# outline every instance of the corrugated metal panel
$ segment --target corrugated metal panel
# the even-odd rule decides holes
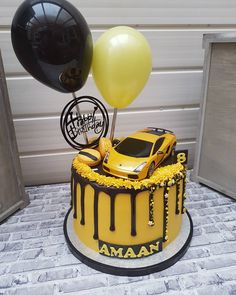
[[[236,2],[233,0],[212,0],[208,1],[202,0],[180,0],[176,1],[170,0],[151,0],[147,1],[133,0],[115,0],[111,1],[107,0],[79,0],[71,0],[70,2],[76,6],[84,16],[89,24],[94,26],[99,25],[136,24],[152,25],[153,24],[173,24],[230,24],[235,23],[236,9]],[[9,25],[16,8],[23,0],[1,0],[0,21],[0,25]]]
[[[181,67],[180,68],[202,67],[203,63],[202,37],[204,33],[217,32],[224,32],[229,31],[236,32],[236,28],[231,27],[227,28],[213,28],[209,29],[205,28],[193,29],[180,28],[158,29],[138,29],[147,39],[152,49],[153,61],[153,69],[167,68],[170,69]],[[10,30],[0,30],[0,44],[5,66],[5,70],[7,74],[25,73],[24,69],[19,62],[16,57],[13,50],[10,39]],[[93,39],[95,43],[97,39],[105,30],[92,30]]]
[[[114,25],[130,25],[140,30],[146,37],[151,45],[153,56],[153,72],[145,88],[138,98],[125,110],[119,112],[116,130],[116,136],[126,135],[145,126],[158,126],[173,129],[177,134],[179,140],[185,140],[179,144],[190,149],[190,166],[191,168],[197,126],[198,108],[200,97],[203,58],[202,41],[203,33],[215,32],[236,31],[236,2],[232,0],[223,1],[219,0],[209,1],[181,0],[177,1],[167,0],[151,0],[147,2],[134,0],[116,0],[112,1],[104,0],[70,0],[84,16],[92,29],[93,39],[95,40],[108,28]],[[10,40],[10,26],[15,10],[22,0],[1,0],[0,5],[0,46],[2,50],[14,120],[25,180],[26,184],[35,184],[65,181],[69,179],[71,160],[75,153],[66,143],[62,137],[59,126],[59,116],[62,109],[71,98],[71,94],[61,94],[39,83],[28,75],[15,57]],[[78,95],[92,95],[101,98],[90,76],[88,82]]]
[[[118,112],[117,121],[117,128],[115,134],[117,137],[128,135],[131,133],[149,126],[163,127],[175,131],[178,138],[181,139],[196,138],[196,125],[199,108],[194,109],[189,109],[181,110],[183,109],[164,110],[162,111],[156,110],[128,112]],[[59,122],[59,117],[38,117],[40,118],[20,119],[15,119],[14,122],[16,132],[19,151],[22,153],[39,152],[65,149],[69,147],[61,134]]]
[[[173,71],[171,72],[154,72],[152,73],[148,82],[144,89],[138,97],[128,108],[131,109],[141,109],[155,107],[160,107],[184,105],[186,106],[199,104],[201,83],[202,75],[202,71]],[[17,77],[8,78],[7,81],[12,109],[14,116],[27,117],[27,115],[34,116],[55,114],[59,115],[66,103],[68,103],[73,97],[69,94],[62,94],[40,83],[29,76],[23,77]],[[105,103],[96,87],[91,75],[86,84],[81,90],[77,92],[78,96],[87,95],[91,95],[100,99],[105,105]],[[109,105],[106,104],[107,109],[112,109]]]

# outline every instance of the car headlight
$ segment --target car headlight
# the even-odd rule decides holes
[[[103,162],[106,163],[108,162],[109,154],[109,152],[107,152],[104,158]]]
[[[139,172],[143,169],[147,162],[144,162],[142,163],[135,168],[134,172]]]

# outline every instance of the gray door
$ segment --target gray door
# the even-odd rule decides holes
[[[18,209],[24,207],[28,202],[24,189],[23,184],[19,159],[16,142],[14,129],[12,120],[10,107],[2,63],[0,54],[0,222]]]

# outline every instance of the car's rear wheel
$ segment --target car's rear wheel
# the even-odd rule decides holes
[[[147,175],[147,178],[150,178],[152,175],[155,169],[155,165],[154,162],[152,162],[149,167]]]

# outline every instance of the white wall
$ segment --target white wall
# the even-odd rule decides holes
[[[119,112],[117,124],[116,135],[126,135],[142,127],[151,126],[163,127],[175,131],[177,135],[180,148],[188,148],[190,153],[190,166],[192,165],[197,127],[201,86],[203,60],[202,37],[204,33],[215,32],[236,31],[236,0],[175,0],[149,0],[145,1],[131,0],[70,0],[84,16],[92,31],[94,42],[107,29],[116,25],[130,25],[141,31],[146,37],[150,43],[153,55],[153,70],[150,78],[144,90],[136,100],[126,109]],[[35,184],[66,181],[69,179],[71,161],[76,152],[67,145],[60,132],[59,123],[60,113],[64,106],[71,98],[70,94],[62,94],[48,88],[32,78],[21,66],[15,56],[10,41],[10,24],[15,11],[21,0],[0,0],[0,47],[2,52],[14,121],[20,154],[25,184]],[[90,76],[85,87],[76,94],[80,95],[93,95],[103,101]]]

